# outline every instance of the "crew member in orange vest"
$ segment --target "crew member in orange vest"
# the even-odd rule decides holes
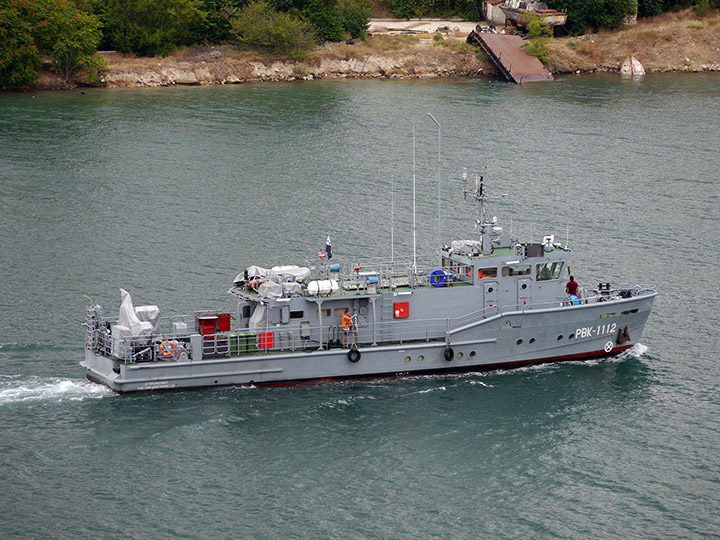
[[[342,327],[344,334],[344,347],[347,348],[347,343],[348,335],[352,329],[352,318],[349,313],[349,309],[346,309],[342,317]]]

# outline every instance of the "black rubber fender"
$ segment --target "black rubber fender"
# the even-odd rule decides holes
[[[444,357],[446,361],[451,361],[454,357],[454,351],[451,347],[447,347],[444,351]]]
[[[348,351],[347,355],[350,362],[355,363],[359,361],[361,357],[361,354],[359,350],[353,348]]]

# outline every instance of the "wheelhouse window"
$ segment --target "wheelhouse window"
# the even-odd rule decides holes
[[[497,276],[497,269],[498,268],[495,267],[491,268],[479,268],[478,271],[478,279],[496,278]]]
[[[502,276],[504,277],[523,276],[531,274],[531,265],[510,265],[502,267]]]
[[[538,264],[536,265],[536,269],[537,281],[559,279],[564,263],[559,261],[557,262],[549,262]]]
[[[291,311],[290,314],[290,319],[299,319],[303,318],[304,314],[304,311]]]

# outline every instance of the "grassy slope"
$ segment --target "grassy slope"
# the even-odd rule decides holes
[[[654,18],[641,19],[636,26],[622,30],[603,32],[572,38],[554,39],[548,46],[551,59],[551,69],[556,72],[587,71],[617,69],[628,55],[632,55],[640,61],[647,71],[671,71],[675,70],[694,71],[706,69],[720,70],[720,13],[716,12],[702,19],[697,18],[690,9],[677,13],[667,13]]]

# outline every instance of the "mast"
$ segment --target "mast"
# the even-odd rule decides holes
[[[497,221],[495,217],[489,222],[485,205],[485,201],[493,199],[500,199],[507,194],[502,194],[497,196],[487,195],[484,189],[484,175],[476,176],[474,188],[470,191],[467,187],[467,173],[465,168],[463,171],[463,194],[466,199],[468,194],[479,203],[479,218],[476,223],[476,227],[480,227],[481,233],[483,255],[488,255],[492,254],[492,241],[493,227]]]
[[[391,175],[391,269],[394,262],[394,175]]]
[[[440,262],[442,257],[441,252],[441,204],[440,200],[441,192],[441,141],[442,137],[441,132],[441,125],[430,112],[428,115],[438,127],[438,183],[437,206],[438,232],[437,247],[437,253]]]
[[[417,270],[416,257],[416,169],[415,134],[415,123],[413,118],[413,270],[414,274]]]

